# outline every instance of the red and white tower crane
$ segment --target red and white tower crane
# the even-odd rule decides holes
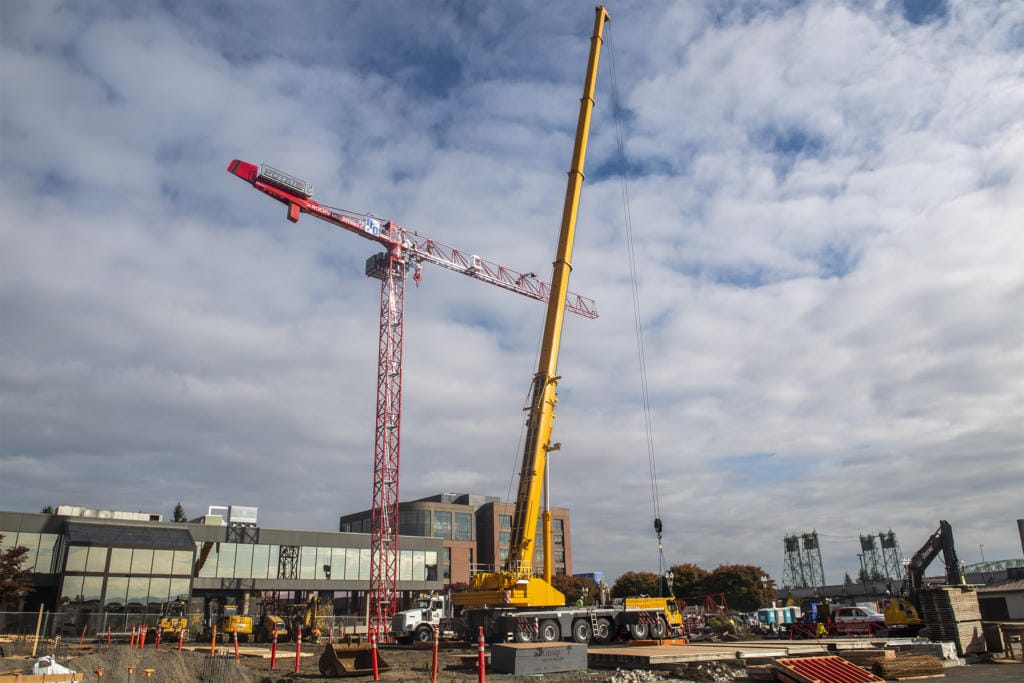
[[[387,634],[391,616],[396,608],[398,569],[398,518],[404,293],[405,277],[410,270],[415,281],[420,282],[422,263],[431,263],[543,302],[550,298],[550,285],[534,275],[517,271],[422,236],[391,221],[326,206],[311,199],[313,188],[308,183],[265,165],[258,166],[234,159],[226,170],[288,207],[287,218],[294,223],[305,213],[381,244],[385,250],[367,259],[365,273],[381,281],[380,314],[373,494],[371,513],[371,551],[368,632],[381,641]],[[566,310],[589,318],[597,318],[594,300],[569,292],[566,298]]]

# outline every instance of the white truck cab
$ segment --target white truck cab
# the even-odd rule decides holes
[[[452,607],[448,596],[434,594],[419,597],[412,608],[395,613],[392,617],[391,634],[397,642],[405,644],[413,642],[429,642],[433,640],[435,627],[441,629],[441,637],[452,637],[454,633],[448,633]]]

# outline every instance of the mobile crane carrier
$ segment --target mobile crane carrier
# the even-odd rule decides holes
[[[526,437],[512,527],[509,555],[501,571],[475,574],[470,590],[453,593],[451,599],[456,608],[461,607],[466,640],[474,640],[481,626],[490,642],[510,640],[550,642],[569,638],[580,643],[609,641],[620,632],[635,638],[664,637],[667,625],[659,609],[629,609],[624,606],[567,607],[564,595],[552,585],[551,516],[547,504],[541,517],[541,494],[544,489],[548,453],[559,449],[560,444],[551,442],[558,378],[556,370],[571,264],[571,258],[596,81],[604,25],[611,17],[604,6],[597,6],[596,16],[565,199],[558,247],[554,264],[538,368],[533,379],[526,426]],[[539,516],[543,521],[543,575],[537,577],[532,569]]]

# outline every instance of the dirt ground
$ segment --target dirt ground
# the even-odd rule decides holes
[[[209,650],[194,651],[163,648],[157,652],[151,645],[143,650],[115,644],[88,651],[70,647],[63,657],[56,658],[59,663],[83,673],[85,682],[120,683],[125,681],[171,683],[288,683],[307,680],[326,681],[373,681],[372,673],[358,677],[330,678],[320,675],[318,661],[324,646],[303,644],[299,673],[295,673],[294,646],[279,649],[275,670],[270,669],[270,659],[256,656],[242,656],[237,663],[232,648],[218,648],[218,655],[211,658]],[[712,662],[678,669],[687,671],[687,678],[669,677],[674,672],[617,672],[613,670],[595,670],[523,676],[515,676],[486,671],[487,680],[505,683],[536,683],[540,680],[556,683],[637,683],[644,681],[725,681],[742,680],[744,669],[737,665],[730,666]],[[379,672],[379,680],[391,682],[432,681],[432,652],[428,649],[397,648],[385,647],[380,650],[380,658],[389,667]],[[437,683],[458,683],[479,681],[475,663],[476,648],[441,649],[439,656]],[[0,658],[0,671],[28,671],[34,661],[31,657],[20,655]],[[147,680],[145,672],[146,668],[152,670]],[[102,677],[95,672],[103,668]]]
[[[318,660],[323,647],[304,644],[303,651],[310,654],[300,658],[300,672],[295,674],[294,649],[280,648],[275,670],[270,670],[270,659],[249,655],[236,662],[232,648],[221,648],[216,657],[211,657],[208,650],[179,652],[175,649],[165,647],[158,651],[151,646],[140,650],[116,644],[109,647],[86,649],[68,648],[57,661],[85,674],[84,681],[106,683],[141,682],[178,683],[288,683],[307,680],[326,681],[372,681],[372,675],[342,678],[326,678],[319,673]],[[731,662],[706,662],[653,671],[593,670],[525,676],[513,676],[487,671],[486,680],[504,683],[536,683],[539,679],[549,683],[645,683],[657,681],[693,681],[703,683],[747,680],[742,664]],[[385,647],[379,653],[390,668],[380,673],[379,680],[393,682],[431,681],[431,650]],[[1024,664],[976,662],[969,665],[946,669],[945,680],[951,683],[1006,683],[1024,680]],[[438,683],[478,682],[478,673],[472,663],[475,658],[475,648],[442,649],[439,656]],[[7,647],[10,656],[0,659],[0,671],[26,671],[34,661],[24,654],[15,654]],[[102,678],[95,672],[103,668]],[[151,669],[149,679],[144,672]]]

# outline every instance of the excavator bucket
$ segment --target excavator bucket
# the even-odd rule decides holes
[[[369,644],[362,643],[350,644],[343,643],[339,644],[326,644],[319,660],[319,670],[322,675],[330,677],[363,676],[373,674],[373,652]],[[384,661],[378,648],[377,653],[377,671],[383,671],[387,670],[391,667]]]

